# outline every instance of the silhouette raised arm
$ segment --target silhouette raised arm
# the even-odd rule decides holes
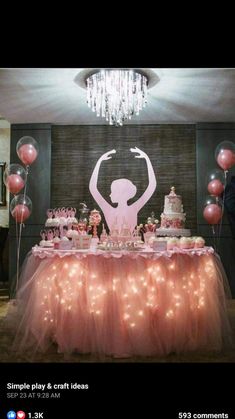
[[[136,147],[134,148],[130,148],[131,153],[139,153],[139,155],[136,155],[135,158],[143,158],[145,159],[147,164],[148,174],[149,183],[147,188],[143,194],[136,202],[132,204],[135,208],[138,214],[139,211],[146,203],[150,198],[154,192],[156,188],[157,184],[155,174],[150,160],[147,154],[138,148]]]
[[[100,192],[99,192],[97,187],[99,170],[101,165],[102,161],[108,160],[112,158],[111,154],[117,153],[115,152],[117,151],[113,149],[113,150],[107,152],[102,155],[97,162],[90,179],[89,185],[89,189],[94,198],[99,206],[102,210],[103,212],[109,208],[113,208],[103,197]]]

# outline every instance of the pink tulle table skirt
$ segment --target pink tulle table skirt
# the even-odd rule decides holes
[[[42,250],[36,246],[25,260],[20,279],[20,288],[17,296],[18,304],[23,310],[18,335],[18,347],[24,349],[33,345],[44,352],[51,342],[56,342],[59,352],[68,353],[75,351],[82,353],[96,353],[120,356],[142,355],[144,356],[163,355],[201,349],[210,350],[220,350],[223,344],[229,343],[231,334],[227,313],[225,288],[227,281],[221,262],[211,248],[183,251],[178,250],[167,252],[91,252]]]

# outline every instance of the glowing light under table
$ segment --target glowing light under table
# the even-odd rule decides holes
[[[226,280],[222,265],[219,260],[211,251],[191,254],[177,252],[143,255],[132,252],[115,255],[102,253],[98,254],[80,253],[66,254],[52,253],[43,255],[36,252],[37,248],[28,258],[23,269],[18,297],[24,308],[24,317],[21,326],[24,336],[17,346],[22,348],[36,342],[40,349],[45,350],[51,341],[57,342],[60,352],[100,353],[120,355],[163,355],[172,352],[180,352],[199,349],[219,350],[230,335],[230,328],[227,316],[224,285]]]

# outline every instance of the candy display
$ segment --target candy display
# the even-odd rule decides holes
[[[90,212],[89,221],[89,225],[93,227],[93,237],[98,239],[97,228],[101,221],[101,216],[99,211],[95,209]]]
[[[150,217],[148,217],[145,224],[141,224],[136,228],[138,229],[143,241],[144,241],[147,245],[150,238],[155,237],[155,233],[156,229],[160,227],[159,222],[160,221],[155,218],[155,214],[156,213],[152,212]]]
[[[147,222],[144,226],[144,231],[147,232],[155,232],[157,228],[161,227],[160,226],[159,224],[159,220],[155,219],[155,214],[156,213],[152,212],[150,217],[147,218]]]
[[[78,230],[79,234],[85,235],[88,234],[92,227],[88,224],[89,220],[89,210],[86,204],[86,203],[83,202],[79,204],[80,206],[79,213],[80,211],[80,216],[78,222]]]

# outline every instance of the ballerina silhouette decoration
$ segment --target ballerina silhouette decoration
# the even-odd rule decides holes
[[[98,190],[97,185],[100,166],[103,161],[111,159],[112,155],[116,153],[115,149],[107,152],[102,155],[97,162],[90,179],[89,188],[92,195],[104,214],[109,230],[113,229],[115,224],[115,229],[121,231],[123,224],[127,225],[132,234],[137,224],[137,214],[150,198],[156,189],[157,182],[151,162],[147,154],[138,148],[130,148],[131,153],[139,153],[134,158],[143,158],[146,160],[148,172],[148,177],[149,183],[147,188],[140,198],[132,204],[128,206],[127,202],[136,195],[137,189],[135,185],[128,179],[123,178],[112,181],[110,198],[113,203],[118,203],[118,207],[114,207],[106,201]]]

